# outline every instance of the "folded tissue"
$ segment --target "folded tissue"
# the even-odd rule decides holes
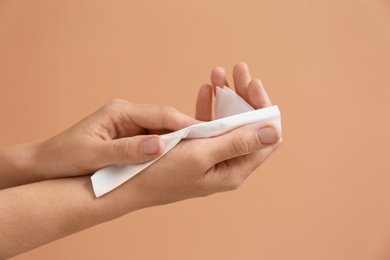
[[[277,106],[272,106],[256,110],[253,108],[243,99],[228,87],[221,88],[217,87],[216,92],[216,100],[215,104],[216,120],[211,121],[189,126],[183,129],[167,134],[161,135],[162,140],[165,142],[165,150],[162,155],[158,158],[148,162],[140,164],[113,165],[101,169],[91,176],[93,190],[97,198],[113,190],[143,170],[154,163],[173,148],[183,139],[204,138],[213,137],[224,134],[236,128],[247,124],[258,123],[262,123],[271,124],[281,129],[281,125],[280,112]]]

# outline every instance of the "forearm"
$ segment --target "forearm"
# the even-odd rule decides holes
[[[94,197],[90,180],[88,176],[83,177],[52,180],[25,185],[12,188],[6,189],[0,191],[0,217],[1,221],[0,236],[0,259],[10,257],[24,252],[58,239],[98,224],[120,216],[135,209],[134,205],[131,200],[135,197],[130,190],[123,187],[116,192],[98,199]]]
[[[31,168],[34,164],[34,160],[36,147],[39,143],[28,143],[26,144],[22,144],[14,145],[10,146],[0,147],[0,189],[2,189],[16,186],[33,182],[40,181],[39,176],[37,176]]]

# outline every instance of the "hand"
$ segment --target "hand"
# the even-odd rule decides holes
[[[252,81],[247,64],[241,62],[236,65],[233,70],[233,78],[236,91],[239,96],[240,96],[255,109],[261,109],[272,105],[270,100],[260,80],[255,78]],[[199,91],[196,104],[196,119],[204,121],[208,121],[212,120],[212,105],[213,93],[216,94],[216,87],[221,87],[225,86],[229,87],[226,77],[225,70],[221,67],[217,67],[212,70],[211,79],[212,84],[206,84],[202,85]]]
[[[142,162],[158,156],[162,151],[162,143],[157,135],[142,135],[176,130],[198,122],[170,108],[133,104],[123,101],[114,101],[59,135],[41,143],[26,145],[32,149],[21,146],[0,149],[0,164],[6,176],[1,176],[0,188],[9,186],[9,183],[20,184],[31,182],[35,183],[0,190],[0,210],[4,226],[0,240],[0,258],[10,257],[108,220],[141,208],[169,203],[194,197],[205,196],[217,192],[237,189],[246,177],[280,146],[280,131],[273,126],[264,124],[254,124],[241,127],[219,137],[187,140],[183,141],[158,161],[117,189],[98,199],[94,197],[89,176],[56,179],[52,178],[82,175],[113,163]],[[251,80],[246,64],[239,63],[235,68],[233,74],[237,93],[257,109],[271,104],[259,80]],[[201,88],[197,102],[196,118],[209,121],[212,117],[211,101],[213,88],[227,84],[223,68],[215,68],[212,73],[212,85],[205,85]],[[156,138],[156,146],[145,144],[148,140]],[[38,173],[42,175],[35,178],[24,176]],[[22,168],[28,165],[26,158],[31,158],[30,167]],[[44,179],[53,179],[47,181],[33,182]]]
[[[126,198],[132,197],[133,202],[128,204],[127,212],[144,207],[170,203],[189,198],[209,195],[218,192],[232,190],[238,188],[244,180],[280,146],[281,132],[276,126],[260,124],[253,124],[244,126],[218,137],[203,139],[184,140],[162,158],[129,181],[123,187],[113,191],[108,197],[115,196],[113,200],[117,202]],[[239,62],[235,67],[233,73],[236,92],[256,109],[272,105],[260,81],[251,79],[247,65]],[[211,78],[212,84],[204,84],[199,91],[196,108],[196,119],[208,121],[212,119],[212,106],[213,90],[218,86],[228,86],[223,68],[217,67],[212,72]],[[122,196],[125,190],[131,191],[131,196]],[[121,213],[126,214],[126,210]]]
[[[121,100],[116,100],[110,102],[103,107],[74,126],[54,137],[38,144],[34,157],[35,164],[33,169],[36,174],[40,175],[40,179],[48,179],[89,174],[103,167],[113,164],[133,163],[133,164],[145,162],[156,158],[161,155],[164,149],[164,143],[157,134],[178,130],[198,122],[194,119],[181,113],[170,107],[136,104]]]

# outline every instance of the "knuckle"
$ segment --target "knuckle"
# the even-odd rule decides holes
[[[110,101],[103,107],[107,110],[110,111],[118,109],[120,107],[121,107],[126,104],[131,104],[131,103],[125,100],[121,99],[114,99]]]
[[[167,122],[169,122],[169,120],[171,117],[172,112],[173,114],[174,108],[167,106],[158,106],[158,107],[160,110],[160,115],[161,121],[164,126],[166,126]]]
[[[204,156],[204,154],[202,151],[198,151],[196,154],[195,152],[193,157],[192,155],[192,165],[198,165],[196,166],[200,168],[199,169],[203,171],[204,170],[209,168],[212,163],[210,163],[210,159],[208,156]]]
[[[241,182],[235,181],[237,182],[232,182],[228,187],[230,191],[236,190],[241,187],[242,182]]]
[[[185,140],[182,140],[179,144],[179,145],[175,147],[176,152],[176,156],[175,160],[179,160],[183,154],[188,154],[185,158],[185,163],[192,166],[200,171],[205,171],[209,169],[213,164],[214,163],[209,161],[211,161],[210,156],[205,156],[205,152],[203,148],[203,144],[204,140],[198,139],[189,139]]]
[[[126,140],[124,145],[119,142],[115,143],[114,147],[117,157],[122,161],[130,161],[130,159],[134,159],[132,157],[132,152],[131,154],[132,148],[131,150],[132,143],[131,139],[127,139],[129,140]]]
[[[174,108],[170,106],[161,106],[162,111],[164,115],[169,115],[167,116],[174,114],[178,113],[176,112],[178,111]]]
[[[236,190],[240,187],[243,181],[239,176],[236,176],[232,175],[234,176],[229,176],[229,177],[225,182],[225,188],[227,191],[231,191]]]
[[[232,148],[234,153],[237,154],[246,154],[250,152],[251,151],[249,142],[242,136],[237,134],[237,135],[234,136],[232,142]]]
[[[225,168],[227,167],[220,167],[219,169],[217,168],[214,176],[216,176],[217,177],[216,182],[214,182],[219,192],[223,192],[235,190],[239,188],[244,180],[243,175],[239,174],[239,172],[235,171],[230,171]],[[222,163],[219,165],[223,165],[223,161]],[[229,167],[227,164],[225,166]]]
[[[196,148],[196,154],[194,158],[196,163],[204,170],[207,170],[218,162],[217,156],[213,152],[208,149],[207,148],[207,141],[208,140],[204,139],[203,140],[199,140],[199,144]]]
[[[116,119],[120,118],[123,113],[132,109],[134,105],[133,103],[120,99],[114,99],[105,104],[100,110],[102,115],[107,116],[107,117],[112,119]]]
[[[110,101],[107,103],[108,108],[109,107],[115,107],[122,104],[126,102],[127,101],[125,101],[121,99],[114,99]]]
[[[186,140],[182,141],[183,144],[184,142],[191,151],[191,155],[187,156],[186,160],[188,160],[189,165],[193,165],[198,169],[201,171],[207,171],[211,166],[215,164],[215,159],[214,161],[213,156],[209,156],[207,155],[207,151],[205,151],[203,144],[203,140],[199,140],[194,139],[190,140]]]

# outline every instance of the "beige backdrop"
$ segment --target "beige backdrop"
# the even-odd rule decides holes
[[[143,210],[65,238],[14,258],[18,260],[33,259],[270,259],[390,259],[390,174],[389,157],[390,109],[390,2],[386,0],[369,0],[221,1],[86,1],[2,0],[0,8],[0,145],[46,138],[65,129],[113,98],[121,98],[136,102],[171,105],[192,116],[198,87],[209,80],[209,71],[216,65],[224,66],[229,72],[237,61],[247,61],[253,75],[262,79],[274,103],[279,105],[283,117],[284,145],[236,191]]]

